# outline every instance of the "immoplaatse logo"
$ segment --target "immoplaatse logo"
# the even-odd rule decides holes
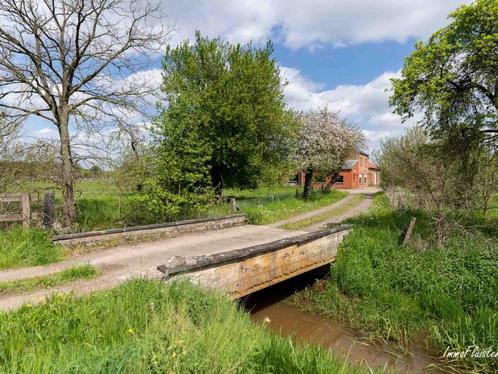
[[[498,359],[498,351],[492,346],[488,348],[481,348],[478,346],[471,345],[462,350],[458,351],[456,350],[452,351],[450,347],[447,347],[443,355],[443,358],[454,359],[463,359],[467,358],[476,359],[486,359],[493,358]]]

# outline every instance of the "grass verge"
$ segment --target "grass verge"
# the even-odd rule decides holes
[[[239,208],[242,213],[246,214],[249,222],[255,224],[267,224],[286,219],[296,214],[314,210],[329,205],[342,199],[348,195],[345,191],[332,190],[327,192],[318,191],[314,191],[309,199],[303,199],[299,193],[296,197],[296,187],[261,187],[254,190],[226,190],[226,196],[235,197]]]
[[[286,224],[280,227],[285,229],[294,230],[301,229],[338,216],[343,214],[359,205],[363,200],[365,196],[359,194],[352,196],[352,198],[347,203],[337,208],[321,214],[305,219],[299,221]]]
[[[41,265],[55,262],[61,260],[63,255],[60,247],[53,244],[47,232],[35,229],[27,230],[20,227],[15,227],[5,230],[0,230],[0,269],[27,266]]]
[[[38,289],[49,288],[64,284],[81,279],[90,279],[96,277],[100,272],[98,269],[91,265],[86,264],[84,265],[79,265],[62,271],[57,273],[45,276],[20,280],[4,282],[0,282],[0,293],[26,292]]]
[[[167,284],[152,281],[132,280],[115,289],[79,298],[68,295],[52,297],[47,303],[34,307],[24,306],[18,311],[0,314],[0,371],[12,373],[50,372],[57,373],[194,373],[225,373],[229,372],[274,373],[362,373],[362,369],[354,369],[332,357],[328,352],[316,347],[296,346],[289,340],[273,334],[266,329],[252,324],[248,316],[226,297],[204,292],[188,283],[177,283]]]
[[[325,289],[311,288],[293,297],[292,302],[299,307],[345,322],[354,327],[369,331],[374,338],[393,339],[403,344],[418,342],[432,347],[441,355],[446,351],[464,351],[470,346],[476,346],[483,350],[491,348],[495,351],[498,338],[498,279],[497,275],[498,253],[498,237],[477,232],[465,235],[454,235],[443,248],[438,248],[431,242],[431,227],[427,218],[421,213],[392,211],[383,195],[375,197],[373,205],[369,213],[352,220],[356,225],[353,231],[342,243],[335,263],[331,269],[331,278]],[[450,360],[450,365],[469,367],[481,372],[493,372],[498,370],[498,360],[494,358],[474,358],[468,357]],[[417,216],[417,223],[412,243],[408,248],[399,244],[410,219],[413,215]]]

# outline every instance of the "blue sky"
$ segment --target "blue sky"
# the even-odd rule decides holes
[[[332,89],[339,85],[352,84],[358,85],[367,83],[387,71],[399,71],[403,64],[403,60],[413,49],[415,39],[409,38],[406,42],[400,43],[392,41],[364,43],[342,48],[327,47],[311,52],[304,48],[293,50],[281,44],[275,44],[275,56],[283,66],[298,68],[305,76],[314,81],[322,83],[324,89]]]
[[[298,110],[307,110],[326,106],[362,128],[367,138],[370,149],[377,147],[380,140],[386,137],[401,134],[407,126],[392,111],[388,104],[390,79],[398,76],[405,57],[409,55],[416,40],[426,40],[433,32],[447,24],[449,12],[470,1],[456,0],[237,0],[135,0],[139,2],[155,1],[161,4],[163,17],[156,26],[166,24],[174,27],[168,42],[172,47],[186,39],[192,40],[196,30],[209,37],[220,37],[232,42],[262,45],[269,40],[273,41],[282,76],[287,82],[284,92],[288,106]],[[25,135],[37,137],[56,136],[56,129],[42,122],[29,121]],[[159,85],[161,80],[159,57],[155,56],[152,63],[139,73],[149,81]],[[140,118],[134,118],[139,124]]]

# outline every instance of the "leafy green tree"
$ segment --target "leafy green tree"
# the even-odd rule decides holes
[[[204,213],[212,201],[214,196],[211,184],[208,161],[210,160],[210,150],[205,141],[199,137],[198,133],[190,130],[188,113],[169,111],[161,114],[156,120],[156,128],[161,131],[156,134],[154,144],[145,158],[145,166],[140,182],[140,192],[132,196],[131,220],[135,223],[157,222],[161,221],[194,217]],[[176,127],[177,121],[186,125]]]
[[[260,49],[252,47],[230,44],[219,39],[207,39],[196,33],[195,43],[185,42],[177,47],[167,49],[163,62],[164,75],[163,90],[166,94],[168,103],[164,111],[167,125],[159,130],[164,139],[168,139],[171,132],[188,134],[194,138],[177,138],[177,143],[196,141],[201,142],[198,146],[206,160],[212,184],[219,195],[223,187],[255,187],[265,174],[272,174],[281,164],[285,163],[297,121],[293,121],[293,115],[285,109],[279,70],[276,61],[271,57],[273,50],[271,43]],[[192,142],[192,148],[198,147]],[[184,170],[193,171],[184,166]],[[189,162],[183,159],[179,162]]]
[[[464,5],[450,15],[450,24],[432,35],[427,43],[418,42],[413,52],[406,60],[399,79],[392,79],[394,91],[390,101],[396,112],[406,119],[421,112],[423,116],[421,123],[426,129],[430,130],[433,137],[445,140],[448,144],[448,152],[453,152],[460,157],[471,152],[473,148],[485,145],[498,139],[497,111],[498,97],[498,4],[497,0],[476,0],[468,5]]]

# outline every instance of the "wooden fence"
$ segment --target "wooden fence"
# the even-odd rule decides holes
[[[14,213],[0,214],[0,223],[18,222],[22,222],[24,228],[29,228],[30,226],[32,217],[31,208],[31,195],[28,193],[2,193],[0,196],[0,205],[7,204],[18,203],[20,206],[19,213]]]

